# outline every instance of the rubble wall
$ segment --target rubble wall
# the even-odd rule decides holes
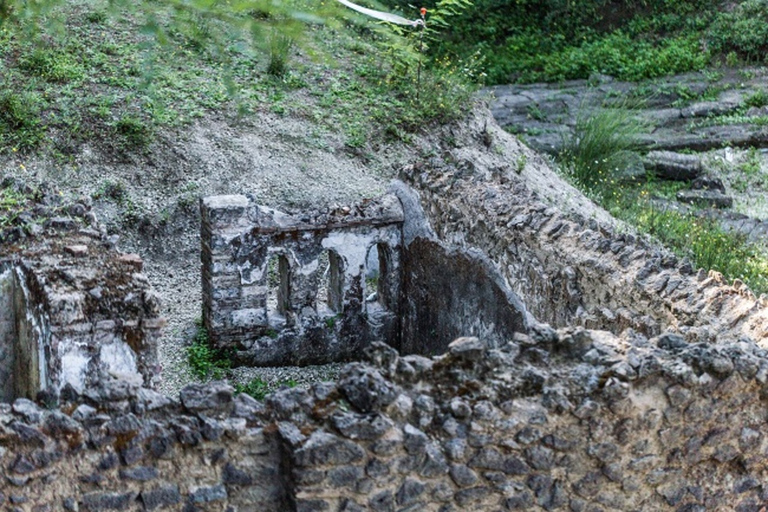
[[[419,191],[423,208],[439,240],[457,247],[474,248],[486,254],[527,309],[537,320],[561,327],[577,325],[619,333],[630,327],[647,335],[655,335],[669,328],[680,332],[690,341],[736,340],[747,335],[761,344],[768,343],[768,297],[756,297],[740,281],[728,286],[720,274],[695,269],[690,264],[628,232],[620,233],[594,220],[564,214],[557,208],[543,203],[512,174],[475,172],[460,166],[450,166],[434,161],[405,168],[402,174],[403,180]]]
[[[401,357],[389,346],[377,343],[366,351],[367,362],[347,365],[337,382],[317,383],[309,389],[285,389],[257,402],[221,383],[187,386],[176,401],[120,381],[106,381],[80,395],[67,386],[62,393],[58,410],[43,409],[24,399],[0,407],[0,460],[6,476],[0,483],[0,502],[20,510],[331,511],[488,511],[511,510],[615,511],[619,510],[700,511],[719,510],[758,511],[768,500],[765,482],[768,466],[768,408],[765,401],[768,377],[768,353],[748,340],[724,347],[688,342],[671,332],[651,339],[630,331],[619,337],[603,331],[560,330],[534,324],[529,335],[517,334],[514,339],[495,349],[475,337],[454,340],[447,354],[430,358],[414,355]]]

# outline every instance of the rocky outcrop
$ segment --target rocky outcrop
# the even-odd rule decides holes
[[[667,78],[662,81],[641,84],[614,81],[609,77],[601,76],[591,80],[577,80],[554,84],[504,85],[492,87],[486,90],[493,96],[491,109],[499,124],[514,133],[522,135],[533,148],[552,154],[560,153],[564,142],[572,137],[574,127],[579,119],[586,119],[595,112],[607,107],[636,108],[641,122],[638,142],[647,149],[677,151],[684,149],[699,151],[720,148],[727,144],[736,147],[765,147],[768,143],[768,134],[761,119],[766,114],[759,108],[749,109],[747,103],[750,96],[763,88],[765,78],[761,70],[724,70],[722,77],[714,80],[702,73],[693,73]]]

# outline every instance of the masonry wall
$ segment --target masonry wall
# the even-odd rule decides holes
[[[399,349],[401,354],[431,355],[444,353],[449,343],[460,336],[479,336],[492,346],[501,346],[518,332],[523,333],[528,330],[525,308],[522,303],[510,290],[489,260],[482,253],[449,246],[437,240],[418,236],[404,246],[403,291],[401,310],[402,335]]]
[[[120,253],[108,243],[106,235],[83,204],[60,204],[58,194],[52,194],[44,203],[27,205],[29,210],[12,221],[12,226],[0,232],[3,256],[0,261],[0,390],[3,400],[19,397],[34,398],[40,392],[57,394],[67,383],[81,392],[109,373],[131,376],[146,385],[152,387],[158,374],[156,341],[165,322],[159,315],[159,302],[142,271],[142,260],[136,255]],[[5,180],[1,186],[24,186]]]
[[[399,337],[400,268],[402,209],[396,197],[390,195],[346,207],[288,214],[257,205],[244,196],[218,196],[201,199],[202,225],[201,229],[204,321],[213,345],[234,351],[236,363],[255,365],[314,364],[353,359],[373,340],[389,339],[397,344]],[[371,258],[374,250],[379,258]]]
[[[541,201],[512,175],[477,172],[432,160],[429,164],[405,167],[402,178],[419,192],[423,208],[439,239],[456,247],[474,248],[486,254],[535,319],[557,326],[578,325],[620,333],[629,327],[652,337],[667,329],[678,330],[689,341],[735,340],[742,336],[748,336],[760,343],[768,342],[768,297],[757,297],[739,282],[729,287],[718,273],[699,270],[670,253],[651,246],[643,240],[629,233],[618,233],[594,220],[567,215]]]
[[[768,382],[768,353],[748,340],[722,347],[689,343],[671,332],[650,339],[630,331],[620,338],[603,331],[561,330],[535,324],[530,331],[495,349],[476,338],[454,340],[447,354],[430,358],[413,355],[400,357],[387,345],[369,346],[366,363],[348,364],[337,382],[315,384],[309,389],[288,389],[269,396],[263,404],[242,395],[233,398],[232,388],[220,383],[186,387],[176,401],[122,381],[106,381],[82,395],[65,388],[58,410],[41,409],[25,399],[0,407],[0,460],[6,476],[0,483],[0,503],[23,510],[331,511],[392,510],[458,511],[539,510],[588,511],[643,510],[698,511],[719,510],[758,511],[768,500],[765,482],[768,460],[768,408],[764,399]]]

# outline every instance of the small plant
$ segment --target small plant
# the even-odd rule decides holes
[[[22,149],[31,149],[42,141],[44,133],[40,118],[40,101],[37,96],[29,93],[11,91],[0,93],[0,143],[11,148]],[[0,146],[0,152],[4,151]]]
[[[105,180],[92,195],[92,198],[97,200],[100,199],[111,200],[118,204],[122,204],[128,200],[128,192],[124,184],[118,181]]]
[[[117,121],[114,126],[115,133],[121,137],[127,145],[133,147],[143,147],[148,145],[152,138],[152,130],[149,125],[137,117],[126,115]]]
[[[286,76],[288,72],[288,61],[291,51],[294,46],[295,42],[294,38],[288,35],[274,31],[269,40],[269,52],[270,58],[267,69],[267,73],[271,76],[278,78],[282,78]]]
[[[223,351],[215,349],[210,346],[208,333],[203,325],[198,325],[192,344],[187,349],[188,361],[194,374],[200,379],[208,379],[206,378],[220,379],[224,377],[231,366],[231,362]]]
[[[594,190],[603,185],[610,185],[616,178],[617,172],[627,165],[636,147],[636,136],[640,129],[640,125],[635,119],[633,110],[628,109],[614,108],[601,110],[593,114],[582,116],[577,120],[572,136],[565,141],[564,148],[559,158],[575,181],[582,186]]]
[[[334,329],[337,323],[337,316],[332,316],[325,319],[324,322],[327,329],[332,330]]]
[[[515,171],[517,174],[521,174],[524,170],[528,162],[528,159],[526,153],[522,153],[517,157],[515,165]]]
[[[744,106],[749,107],[761,108],[768,105],[768,93],[764,89],[760,89],[755,92],[746,98],[744,102]]]
[[[269,391],[269,387],[265,381],[259,378],[255,378],[244,384],[236,384],[235,389],[236,393],[244,393],[252,397],[257,400],[263,400]]]
[[[45,48],[38,48],[21,58],[19,62],[19,67],[28,72],[43,78],[52,82],[64,82],[69,80],[78,79],[83,77],[83,70],[74,58],[70,54],[63,51]]]
[[[293,388],[299,384],[293,379],[289,379],[281,381],[275,386],[270,386],[267,382],[260,378],[256,377],[245,384],[235,384],[235,393],[245,393],[257,400],[263,400],[270,392],[284,387]]]

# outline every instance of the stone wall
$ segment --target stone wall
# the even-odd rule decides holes
[[[234,349],[237,362],[256,365],[316,364],[353,358],[373,339],[397,338],[399,334],[400,256],[402,209],[396,197],[389,195],[348,207],[303,212],[293,215],[257,205],[245,196],[215,196],[201,199],[204,322],[213,344],[219,348]]]
[[[148,386],[153,386],[158,374],[156,342],[164,322],[159,316],[159,303],[146,278],[141,274],[142,262],[139,256],[117,252],[111,245],[84,204],[65,205],[43,199],[42,203],[28,205],[28,211],[17,216],[18,224],[0,233],[4,254],[0,261],[0,376],[2,380],[2,399],[9,400],[18,397],[34,398],[39,391],[57,392],[67,383],[80,391],[94,384],[105,374],[131,375]]]
[[[567,215],[543,202],[509,171],[504,173],[474,172],[465,165],[449,165],[438,159],[403,169],[403,179],[419,191],[423,208],[438,238],[455,247],[474,248],[486,254],[535,319],[560,327],[577,325],[619,333],[628,327],[648,335],[656,335],[667,329],[674,329],[691,341],[737,340],[746,335],[760,343],[768,342],[768,297],[757,297],[740,282],[728,285],[718,273],[694,269],[690,264],[630,233],[618,233],[594,220]]]
[[[430,358],[414,355],[399,357],[392,348],[376,343],[365,353],[369,363],[348,364],[337,382],[315,384],[309,389],[288,389],[269,396],[263,404],[243,395],[233,396],[231,387],[221,383],[188,386],[176,401],[119,380],[104,381],[80,395],[67,386],[62,391],[58,410],[45,410],[24,399],[0,407],[0,460],[6,476],[0,483],[0,502],[20,510],[328,511],[396,510],[451,511],[545,510],[582,511],[646,510],[694,511],[729,510],[757,512],[768,500],[765,478],[768,462],[768,408],[765,401],[768,379],[768,353],[748,340],[725,347],[689,342],[670,332],[651,339],[630,330],[619,338],[605,331],[560,330],[533,324],[530,332],[494,349],[475,337],[454,340],[447,354]]]
[[[214,346],[234,351],[236,363],[248,365],[298,365],[353,360],[374,341],[383,341],[404,353],[435,354],[444,352],[449,342],[461,335],[475,335],[499,345],[528,328],[525,309],[488,258],[479,252],[444,244],[430,233],[413,192],[401,183],[393,185],[393,194],[346,207],[288,214],[257,205],[244,196],[219,196],[202,199],[202,259],[204,320]],[[404,223],[409,234],[403,236]]]

